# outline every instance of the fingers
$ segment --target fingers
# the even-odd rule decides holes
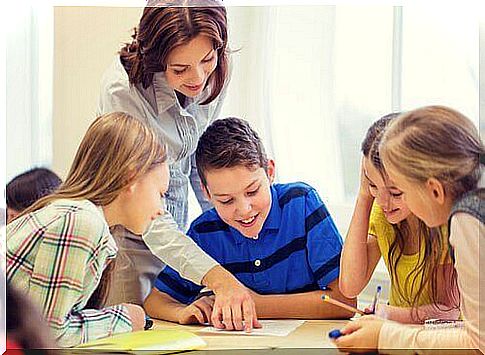
[[[201,311],[204,317],[204,323],[207,322],[211,322],[212,306],[210,302],[203,299],[200,299],[194,303],[194,306],[198,307]]]
[[[243,319],[242,315],[241,306],[237,305],[234,307],[232,307],[232,319],[235,331],[236,330],[242,330],[243,328]]]
[[[360,324],[359,320],[358,320],[347,323],[341,330],[341,332],[343,335],[347,335],[352,333],[356,331],[361,328],[361,324]]]
[[[261,325],[257,319],[255,307],[255,305],[252,299],[247,299],[243,302],[242,306],[243,308],[244,324],[244,328],[246,332],[251,332],[252,328],[261,328]]]
[[[365,333],[361,327],[350,334],[342,336],[334,340],[334,342],[340,351],[352,353],[368,353],[373,352],[377,349],[369,347],[366,343],[366,337]]]
[[[205,318],[203,313],[199,308],[194,306],[195,307],[191,307],[192,315],[193,316],[197,319],[198,323],[205,323]]]
[[[222,310],[223,320],[224,328],[227,330],[234,330],[234,327],[232,319],[232,310],[230,306],[228,305],[226,305]]]
[[[224,329],[224,325],[221,320],[222,318],[222,309],[217,301],[217,299],[214,305],[211,317],[211,321],[214,327],[218,328],[219,329]]]

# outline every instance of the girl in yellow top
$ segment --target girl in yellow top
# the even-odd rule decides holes
[[[447,295],[443,290],[448,289],[456,290],[456,281],[454,269],[450,258],[446,227],[441,227],[443,234],[429,228],[409,210],[402,198],[402,193],[387,176],[380,159],[378,147],[382,136],[387,126],[398,114],[391,114],[381,118],[370,127],[362,144],[361,184],[351,223],[347,234],[341,258],[341,271],[339,285],[342,293],[349,298],[356,297],[368,283],[379,260],[382,256],[389,272],[391,281],[389,305],[380,305],[376,312],[379,316],[405,323],[415,323],[422,322],[427,318],[441,318],[456,319],[459,315],[456,292]],[[433,238],[437,235],[443,235],[439,238]]]

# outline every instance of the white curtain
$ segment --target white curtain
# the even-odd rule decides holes
[[[5,19],[6,23],[6,124],[6,177],[7,181],[16,175],[34,166],[49,166],[52,161],[52,104],[53,60],[53,6],[45,4],[32,4],[28,2],[17,6]]]
[[[471,12],[440,5],[440,9],[420,7],[362,6],[293,6],[229,7],[230,38],[234,48],[241,49],[233,55],[234,73],[223,115],[237,115],[249,120],[262,136],[269,154],[276,159],[277,177],[281,182],[303,181],[315,186],[333,214],[340,230],[344,235],[348,225],[358,184],[360,152],[360,144],[369,125],[383,115],[393,111],[410,109],[429,104],[444,104],[462,111],[478,124],[478,20]]]

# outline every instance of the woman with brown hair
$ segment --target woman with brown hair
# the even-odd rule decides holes
[[[216,0],[199,1],[149,2],[134,33],[132,43],[124,46],[102,79],[98,112],[124,111],[142,118],[153,125],[160,133],[167,145],[170,165],[170,186],[166,197],[168,213],[157,219],[150,231],[141,237],[121,228],[115,230],[115,236],[123,256],[115,271],[116,285],[110,294],[109,302],[130,301],[142,304],[150,292],[155,278],[167,263],[185,278],[211,288],[216,296],[212,321],[216,327],[231,329],[242,329],[244,319],[246,330],[258,325],[253,301],[248,290],[223,268],[184,235],[188,220],[188,190],[190,184],[203,210],[210,207],[202,192],[193,154],[199,138],[209,124],[219,115],[229,81],[226,9]]]
[[[168,188],[169,176],[166,149],[155,131],[142,121],[124,113],[115,112],[98,117],[90,126],[79,147],[65,182],[53,193],[40,199],[21,213],[7,227],[7,284],[25,293],[42,311],[60,347],[68,347],[118,333],[144,329],[145,313],[140,306],[126,303],[105,307],[105,298],[110,282],[110,274],[117,251],[116,244],[109,230],[112,225],[122,225],[136,233],[142,233],[155,218],[163,212],[163,195]]]

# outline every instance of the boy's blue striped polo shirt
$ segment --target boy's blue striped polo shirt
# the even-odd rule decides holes
[[[303,292],[326,288],[339,274],[339,264],[342,247],[342,239],[322,200],[311,186],[303,183],[290,183],[271,185],[272,203],[270,211],[257,240],[245,237],[235,229],[229,226],[220,219],[215,209],[207,211],[197,218],[191,225],[188,234],[200,247],[240,280],[245,285],[259,294],[279,294]],[[176,271],[167,266],[159,275],[155,283],[157,289],[168,294],[182,303],[191,303],[199,293],[202,287],[180,277]]]

